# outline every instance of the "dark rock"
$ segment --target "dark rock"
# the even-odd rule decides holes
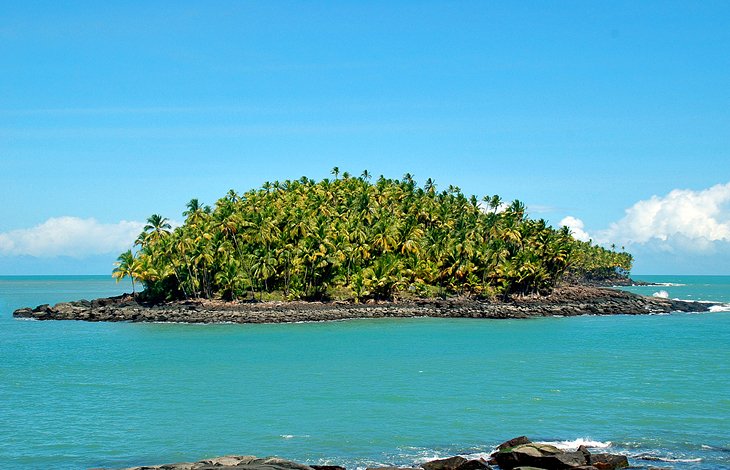
[[[521,436],[514,438],[504,442],[498,446],[497,445],[497,450],[504,450],[510,448],[516,447],[516,446],[528,444],[532,442],[530,439],[525,436]]]
[[[425,470],[455,470],[460,467],[467,462],[466,458],[458,456],[448,458],[435,460],[434,461],[426,462],[420,466]]]
[[[458,467],[456,470],[491,470],[491,468],[487,462],[482,459],[473,459],[469,460]]]
[[[311,465],[309,466],[315,470],[346,470],[346,468],[341,466],[333,465]]]
[[[628,467],[629,463],[627,457],[623,455],[602,453],[598,454],[594,454],[590,455],[589,463],[600,470],[611,470]]]
[[[32,318],[33,316],[33,309],[27,307],[25,308],[18,309],[13,312],[13,317],[22,318]]]
[[[420,469],[408,467],[394,467],[390,466],[392,467],[367,467],[366,470],[420,470]]]
[[[564,286],[545,296],[526,296],[498,302],[484,301],[466,298],[450,299],[431,299],[394,303],[357,304],[312,302],[303,301],[260,303],[224,302],[213,300],[176,301],[154,305],[141,303],[128,295],[85,301],[62,303],[55,306],[41,305],[31,310],[18,308],[13,316],[43,320],[61,320],[158,322],[215,323],[225,322],[242,323],[268,323],[340,320],[354,318],[416,317],[489,318],[495,319],[558,316],[571,316],[591,313],[600,315],[619,314],[641,314],[677,311],[708,311],[711,304],[675,301],[638,295],[623,291],[582,286]],[[512,446],[525,444],[528,440],[513,440]]]
[[[510,470],[522,466],[531,466],[547,470],[566,470],[587,465],[588,463],[584,454],[580,452],[565,452],[551,445],[535,443],[530,443],[497,452],[494,456],[499,466],[503,470]]]

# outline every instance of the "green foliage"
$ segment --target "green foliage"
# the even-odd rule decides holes
[[[367,170],[358,179],[334,167],[335,180],[314,181],[303,176],[300,180],[269,183],[240,195],[231,191],[211,208],[194,199],[187,205],[185,224],[172,230],[166,218],[153,214],[136,242],[141,247],[136,257],[129,252],[120,256],[120,266],[114,271],[117,278],[129,276],[146,284],[145,294],[151,299],[198,298],[218,297],[230,300],[342,298],[345,294],[355,301],[393,298],[396,294],[434,296],[462,294],[490,297],[551,292],[568,271],[576,275],[626,274],[631,266],[631,256],[574,240],[566,227],[556,231],[543,221],[526,218],[524,205],[516,200],[500,212],[503,203],[499,196],[486,197],[480,204],[474,196],[467,198],[453,185],[438,193],[435,182],[429,178],[423,188],[418,187],[409,173],[401,180],[379,178],[373,184]]]

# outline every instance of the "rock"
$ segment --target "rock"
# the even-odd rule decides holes
[[[417,468],[405,467],[397,467],[390,466],[386,467],[367,467],[366,470],[421,470]]]
[[[266,469],[281,470],[314,470],[310,466],[287,460],[276,457],[269,457],[261,459],[256,459],[246,464],[239,463],[236,467],[241,467],[248,468],[252,470]]]
[[[469,460],[460,456],[455,456],[448,458],[435,460],[422,464],[421,467],[425,470],[491,470],[491,468],[487,463],[487,462],[481,459],[475,459]]]
[[[26,307],[27,308],[22,308],[18,309],[13,312],[13,317],[22,318],[32,318],[33,316],[33,309]]]
[[[494,456],[497,463],[502,470],[510,470],[523,466],[531,466],[547,470],[565,470],[587,465],[588,463],[584,454],[580,452],[565,452],[551,445],[535,443],[530,443],[499,451]]]
[[[234,456],[226,456],[218,457],[211,459],[201,461],[202,463],[211,465],[220,466],[235,466],[242,462],[247,460],[250,461],[257,459],[255,457],[251,458],[251,456]]]
[[[467,462],[466,458],[459,456],[455,456],[449,458],[434,460],[435,461],[426,462],[420,466],[425,470],[455,470],[460,467]]]
[[[346,470],[346,468],[341,466],[333,465],[311,465],[309,466],[315,470]]]
[[[529,466],[519,466],[521,467],[516,467],[512,470],[545,470],[540,468]]]
[[[467,461],[458,467],[456,470],[491,470],[491,468],[487,462],[482,459],[473,459]]]
[[[590,455],[589,463],[600,470],[611,470],[628,467],[629,463],[627,457],[623,455],[602,453],[598,454],[594,454]]]
[[[525,436],[521,436],[514,438],[504,442],[498,446],[497,445],[497,450],[504,450],[510,448],[516,447],[516,446],[528,444],[532,442],[530,439]]]

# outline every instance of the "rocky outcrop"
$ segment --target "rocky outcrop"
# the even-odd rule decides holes
[[[246,470],[316,470],[323,467],[315,467],[275,457],[258,458],[254,456],[242,456],[230,455],[193,462],[187,462],[145,466],[131,467],[124,470],[223,470],[227,469]],[[337,467],[343,469],[343,467]]]
[[[529,469],[544,470],[614,470],[629,467],[628,459],[622,455],[602,453],[592,455],[586,447],[582,446],[575,451],[564,451],[552,445],[543,443],[533,443],[523,436],[501,444],[490,458],[503,470]]]
[[[16,317],[43,320],[63,320],[147,322],[218,323],[269,323],[340,320],[358,318],[407,317],[520,318],[558,316],[667,313],[672,311],[695,312],[708,311],[709,304],[640,296],[624,291],[600,288],[571,286],[557,289],[549,296],[520,297],[505,301],[494,302],[467,298],[443,299],[425,299],[412,301],[359,304],[344,302],[306,302],[302,301],[253,303],[204,300],[172,302],[152,305],[138,302],[129,295],[92,300],[85,300],[18,309],[12,314]]]
[[[614,470],[628,467],[628,461],[625,456],[605,453],[592,454],[583,446],[572,452],[563,451],[549,444],[532,442],[527,438],[523,436],[502,443],[490,457],[501,470]],[[227,469],[250,470],[345,470],[345,468],[337,465],[307,465],[276,457],[259,458],[252,456],[230,455],[197,461],[146,466],[132,467],[124,470],[223,470]],[[371,467],[366,470],[493,470],[486,461],[479,459],[467,459],[461,455],[422,463],[419,468],[407,467]]]
[[[424,463],[420,466],[425,470],[490,470],[491,468],[486,462],[480,459],[474,459],[470,460],[460,456],[456,456],[448,458],[436,460]]]

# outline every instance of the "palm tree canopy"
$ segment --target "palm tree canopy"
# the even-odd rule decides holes
[[[457,185],[449,185],[446,191],[437,192],[435,183],[430,177],[420,189],[409,172],[401,180],[382,177],[372,184],[367,169],[356,179],[334,167],[335,180],[315,181],[309,178],[264,183],[261,187],[238,195],[232,190],[211,208],[194,198],[187,204],[184,224],[172,230],[168,219],[156,213],[149,217],[140,238],[141,249],[136,257],[129,250],[120,256],[113,276],[142,281],[150,295],[166,298],[199,297],[249,298],[279,291],[286,298],[322,298],[337,292],[356,300],[370,297],[381,298],[410,294],[422,296],[464,294],[487,297],[548,292],[566,277],[608,277],[627,274],[632,265],[632,255],[573,239],[568,228],[553,229],[545,221],[530,219],[520,200],[505,205],[499,196],[485,196],[481,205],[475,196],[466,197]]]

